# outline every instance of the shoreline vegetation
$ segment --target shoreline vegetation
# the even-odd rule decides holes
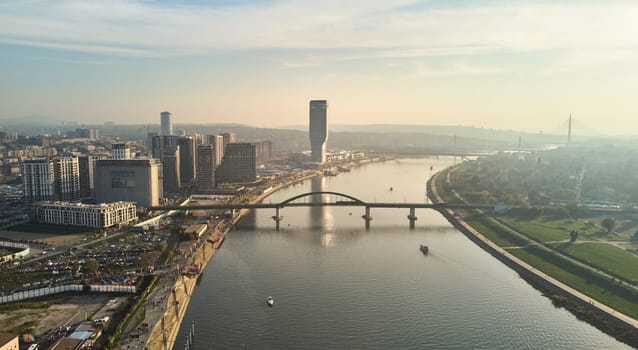
[[[579,319],[589,323],[605,333],[633,347],[638,347],[638,323],[636,319],[638,314],[638,294],[635,289],[617,280],[603,277],[596,268],[567,258],[550,248],[501,222],[492,215],[475,210],[453,211],[443,209],[442,213],[451,223],[471,240],[508,266],[518,272],[523,279],[550,299],[555,307],[562,307],[569,311]],[[453,167],[441,171],[428,180],[428,196],[434,202],[457,202],[462,199],[449,182],[449,173],[453,171]]]
[[[536,247],[521,249],[517,252],[505,253],[515,259],[521,259],[530,269],[511,263],[493,248],[520,246],[530,242],[515,235],[503,233],[503,229],[486,220],[487,215],[469,212],[455,213],[447,210],[442,213],[453,225],[478,245],[518,272],[523,279],[551,300],[555,307],[563,307],[579,319],[591,324],[603,332],[612,336],[618,340],[634,347],[638,347],[638,334],[636,326],[622,321],[618,316],[619,312],[609,307],[604,312],[605,300],[600,298],[590,298],[583,294],[581,298],[576,297],[558,286],[563,282],[561,274],[555,274],[556,271],[545,271],[546,266],[535,266],[529,255],[539,257],[533,253],[523,254],[529,251],[536,252]],[[153,324],[145,346],[148,350],[165,349],[164,344],[169,344],[168,348],[173,348],[184,316],[196,285],[206,265],[212,258],[215,252],[222,244],[225,237],[236,222],[249,211],[243,210],[229,223],[223,222],[218,225],[213,233],[219,235],[220,239],[213,243],[209,240],[205,241],[193,255],[192,265],[199,264],[201,270],[196,274],[179,277],[171,287],[172,291],[166,301],[166,308],[162,317],[157,323]],[[458,193],[446,183],[445,175],[452,168],[448,168],[432,176],[428,182],[428,197],[433,201],[449,201]],[[320,171],[275,186],[272,190],[255,198],[251,203],[259,203],[277,191],[316,176],[321,176]],[[547,274],[545,278],[540,278],[528,270],[537,268]],[[480,232],[481,238],[471,233],[468,229]],[[570,283],[566,282],[565,288],[570,289]],[[627,296],[631,302],[634,294]],[[630,314],[635,322],[636,316]],[[551,265],[560,270],[562,267]],[[602,283],[609,283],[609,281],[598,281]],[[591,303],[586,300],[593,300],[597,300]],[[371,163],[366,162],[355,166]],[[121,346],[115,348],[126,348]]]

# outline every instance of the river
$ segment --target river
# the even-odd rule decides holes
[[[408,230],[407,209],[372,209],[371,231],[364,230],[363,208],[333,207],[284,208],[280,231],[275,231],[272,210],[261,210],[244,217],[236,229],[228,234],[222,247],[207,266],[191,300],[174,348],[183,350],[188,328],[195,324],[194,349],[201,349],[511,349],[533,348],[544,349],[626,349],[630,348],[575,317],[563,309],[555,308],[549,300],[519,277],[516,273],[485,252],[452,227],[438,212],[425,209],[417,210],[418,222],[415,230]],[[425,202],[425,183],[431,174],[453,164],[453,158],[427,158],[390,161],[366,165],[335,177],[316,178],[274,194],[265,201],[279,202],[298,194],[314,191],[332,191],[345,193],[367,202]],[[421,243],[429,245],[430,253],[424,256],[418,248]],[[275,301],[274,308],[267,307],[266,299],[271,294]]]

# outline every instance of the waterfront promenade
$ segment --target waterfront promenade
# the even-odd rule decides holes
[[[445,209],[441,211],[452,224],[469,238],[490,253],[520,273],[524,274],[534,280],[549,286],[567,296],[581,303],[600,312],[608,317],[616,320],[620,323],[632,328],[632,332],[638,332],[638,320],[628,316],[580,292],[557,280],[530,265],[513,255],[484,236],[468,224],[452,210]],[[436,178],[441,173],[437,173],[429,180],[428,195],[432,201],[442,201],[435,186]],[[460,198],[457,192],[453,194]]]

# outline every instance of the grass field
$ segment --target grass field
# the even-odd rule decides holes
[[[14,289],[22,286],[27,283],[31,283],[38,282],[45,280],[50,279],[54,276],[49,272],[33,272],[29,273],[19,272],[12,270],[0,272],[0,290],[7,292]]]
[[[534,245],[529,245],[528,241],[490,222],[488,218],[476,215],[466,218],[467,223],[496,244],[502,247],[515,246],[525,248],[508,249],[509,252],[538,269],[571,287],[601,302],[634,318],[638,318],[638,292],[619,282],[602,276],[555,253]],[[575,230],[579,232],[579,239],[600,235],[601,228],[581,220],[548,216],[542,216],[532,219],[526,219],[514,216],[501,215],[495,218],[535,241],[542,242],[561,241],[569,239],[569,232]],[[570,244],[558,243],[551,246],[559,250],[563,250],[565,254],[631,280],[635,280],[638,275],[638,258],[630,252],[604,243],[588,243]],[[440,176],[436,184],[444,187],[437,187],[441,196],[446,192],[449,197],[450,190]]]
[[[516,219],[506,216],[499,216],[498,219],[499,220],[536,241],[541,242],[559,241],[569,239],[570,235],[569,236],[570,229],[564,227],[560,228],[549,225],[539,220],[533,220],[527,221]]]
[[[602,277],[591,271],[577,265],[553,253],[541,249],[541,248],[534,246],[523,249],[511,249],[509,252],[547,274],[575,289],[617,310],[619,310],[631,317],[638,318],[638,293],[618,283]]]
[[[623,249],[604,243],[581,243],[579,244],[571,244],[567,245],[563,244],[553,245],[556,249],[576,259],[598,267],[612,274],[637,283],[638,281],[638,256],[635,255]]]
[[[493,242],[502,247],[517,246],[526,246],[529,242],[522,238],[500,228],[486,218],[479,216],[466,219],[466,222]]]

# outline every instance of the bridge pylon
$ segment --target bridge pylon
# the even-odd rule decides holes
[[[371,207],[367,206],[365,208],[365,213],[362,217],[365,221],[365,228],[367,232],[370,228],[370,223],[372,220],[372,218],[370,214],[370,208]]]
[[[280,221],[283,220],[283,216],[281,215],[280,214],[280,207],[278,207],[274,209],[276,209],[276,212],[274,216],[272,216],[272,218],[275,222],[276,226],[276,231],[279,231],[280,227]]]
[[[410,208],[410,213],[407,217],[410,223],[409,224],[409,228],[412,230],[416,229],[415,228],[415,223],[418,218],[417,217],[415,214],[415,208],[413,207]]]

